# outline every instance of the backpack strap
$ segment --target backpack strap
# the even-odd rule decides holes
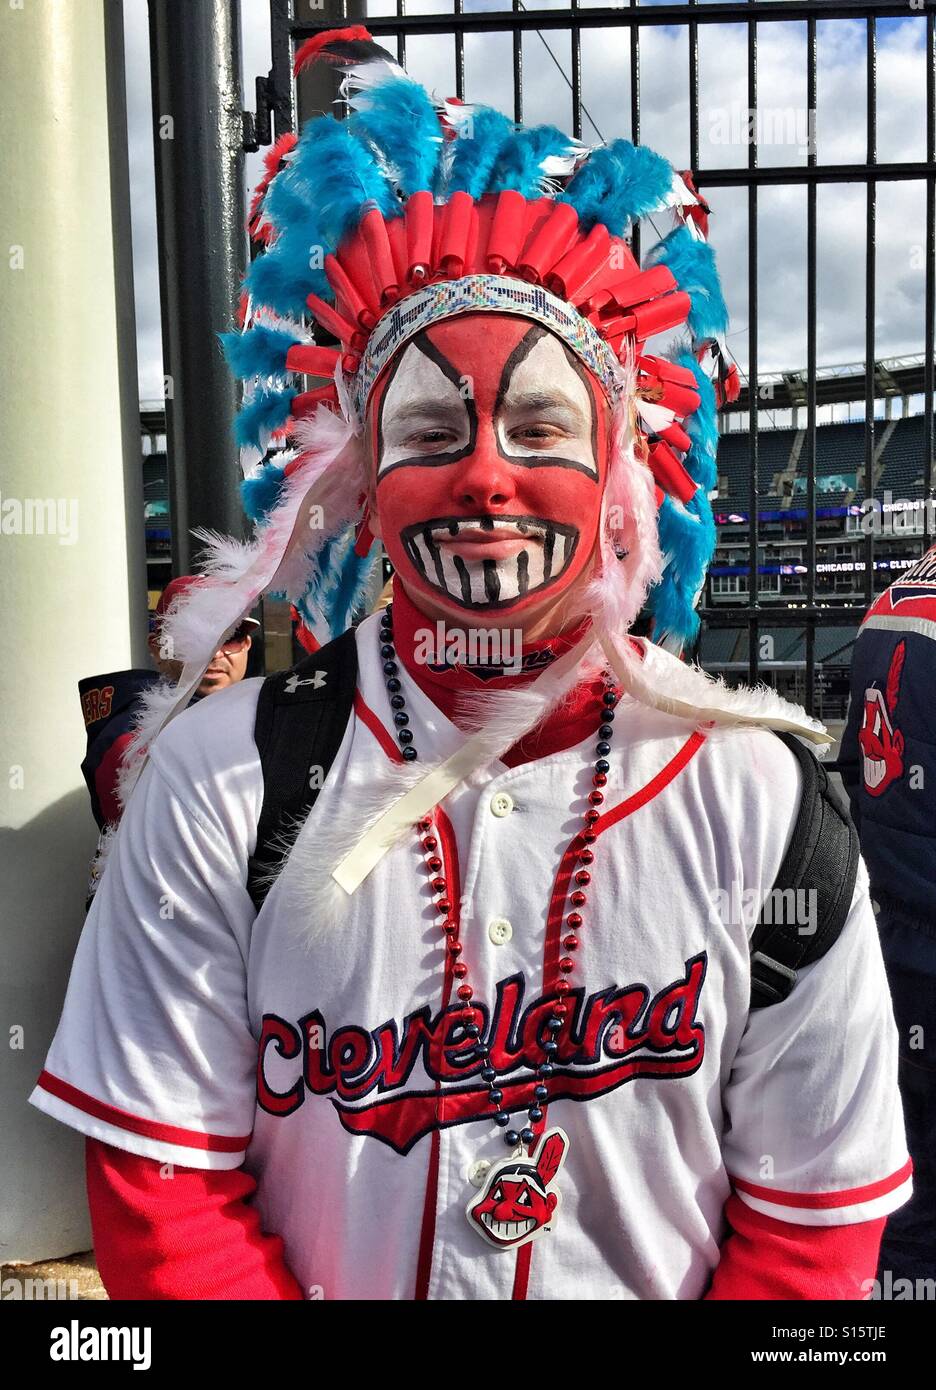
[[[315,802],[341,744],[352,711],[357,679],[357,656],[353,627],[290,669],[267,677],[260,691],[253,734],[260,756],[264,788],[255,851],[248,861],[247,890],[259,913],[283,856],[283,837],[291,832]]]
[[[824,956],[842,933],[854,892],[859,856],[858,836],[851,819],[831,788],[827,772],[809,748],[792,734],[779,732],[779,736],[796,757],[802,774],[802,790],[796,824],[772,892],[768,894],[750,941],[751,969],[751,1009],[762,1008],[786,999],[795,985],[798,970]]]

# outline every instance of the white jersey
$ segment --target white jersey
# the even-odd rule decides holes
[[[911,1187],[898,1093],[896,1035],[863,865],[845,930],[824,959],[804,969],[788,1000],[750,1014],[749,936],[787,848],[798,803],[798,763],[780,739],[761,729],[710,734],[626,699],[620,703],[567,1021],[559,1035],[545,1123],[568,1137],[557,1184],[562,1204],[541,1236],[517,1249],[492,1248],[466,1219],[484,1163],[507,1155],[477,1060],[452,1026],[453,984],[418,835],[389,851],[326,929],[290,910],[289,876],[324,838],[338,800],[360,796],[396,741],[371,618],[358,628],[358,698],[339,753],[284,872],[257,916],[244,885],[264,789],[252,730],[260,681],[246,681],[187,710],[161,735],[126,813],[78,949],[62,1019],[32,1101],[47,1113],[104,1142],[166,1163],[252,1172],[264,1229],[284,1237],[287,1262],[309,1298],[578,1299],[699,1299],[707,1289],[725,1233],[723,1206],[733,1188],[750,1207],[790,1223],[835,1226],[883,1216],[906,1201]],[[535,1078],[569,892],[566,849],[579,827],[595,758],[593,736],[574,748],[513,769],[494,762],[447,797],[449,893],[461,898],[463,955],[512,1122],[522,1127]],[[410,680],[406,703],[422,761],[445,757],[464,739]]]

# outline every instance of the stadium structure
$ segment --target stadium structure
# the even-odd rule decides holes
[[[816,374],[815,489],[815,603],[836,611],[836,623],[816,621],[816,715],[829,721],[845,717],[852,647],[867,604],[867,573],[871,548],[871,591],[875,597],[922,554],[925,534],[936,535],[933,519],[925,531],[925,469],[928,421],[923,413],[924,359],[922,354],[883,359],[874,364],[874,420],[869,442],[865,419],[866,377],[864,362],[820,368]],[[802,628],[770,625],[770,610],[805,608],[808,596],[807,381],[803,371],[759,375],[757,453],[757,593],[760,678],[797,702],[805,701],[806,639]],[[703,600],[705,616],[697,657],[705,668],[732,680],[747,680],[749,668],[749,625],[721,626],[718,611],[750,603],[751,445],[747,391],[737,402],[722,414],[717,495],[712,498],[718,541]],[[842,610],[854,609],[854,623],[843,624]],[[869,453],[874,487],[865,488]]]

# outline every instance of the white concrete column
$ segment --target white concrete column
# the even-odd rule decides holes
[[[129,214],[122,27],[120,0],[0,0],[0,501],[0,1156],[0,1260],[37,1260],[89,1248],[81,1139],[25,1104],[56,1024],[83,915],[88,862],[97,838],[80,769],[86,738],[75,684],[83,676],[145,664],[145,568]]]

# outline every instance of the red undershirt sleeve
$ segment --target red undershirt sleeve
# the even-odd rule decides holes
[[[885,1221],[884,1217],[846,1225],[822,1226],[795,1225],[761,1214],[733,1195],[726,1202],[725,1213],[730,1231],[721,1249],[721,1257],[706,1300],[860,1300],[868,1297],[868,1283],[875,1276]]]
[[[303,1292],[285,1263],[282,1238],[262,1232],[258,1213],[249,1201],[257,1188],[254,1179],[242,1169],[221,1171],[170,1166],[151,1158],[135,1155],[90,1138],[86,1140],[86,1177],[96,1256],[101,1279],[112,1300],[302,1300]]]

